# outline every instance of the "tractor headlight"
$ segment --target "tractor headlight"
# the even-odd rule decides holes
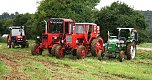
[[[62,43],[64,43],[64,40],[61,40]]]
[[[77,45],[79,42],[77,39],[76,41]]]
[[[52,37],[55,39],[57,39],[57,37],[55,36]]]
[[[120,47],[119,43],[117,46]]]
[[[37,39],[41,38],[39,37],[41,36],[37,36]]]

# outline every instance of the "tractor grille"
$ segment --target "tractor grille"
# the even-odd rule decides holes
[[[72,43],[72,36],[66,36],[66,42],[68,43]]]
[[[42,37],[43,38],[41,39],[48,40],[48,36],[47,35],[43,35]]]

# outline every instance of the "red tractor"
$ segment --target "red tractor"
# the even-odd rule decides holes
[[[46,22],[46,26],[45,31],[42,35],[42,39],[37,42],[39,43],[37,43],[33,46],[31,51],[32,55],[41,55],[43,50],[44,49],[48,49],[48,50],[50,54],[59,58],[60,56],[64,56],[62,55],[64,54],[60,52],[60,55],[56,55],[55,53],[56,51],[54,50],[59,49],[57,52],[59,53],[60,49],[63,52],[63,48],[60,47],[64,44],[65,38],[65,34],[69,33],[69,30],[73,27],[74,23],[74,21],[70,19],[56,18],[52,18],[50,19]]]
[[[24,26],[12,26],[14,27],[9,27],[10,31],[10,33],[7,38],[8,44],[7,42],[8,48],[14,48],[17,44],[17,46],[21,45],[22,48],[28,47],[29,45],[29,44],[26,38],[24,30]]]
[[[71,27],[74,29],[70,29],[69,33],[67,34],[66,35],[65,46],[64,44],[65,51],[69,51],[73,53],[72,54],[73,56],[77,56],[78,59],[82,58],[80,59],[82,59],[86,56],[87,56],[88,53],[91,52],[93,56],[98,56],[98,59],[101,59],[101,54],[104,50],[103,43],[103,39],[99,33],[100,33],[100,27],[93,23],[75,23],[75,26]],[[59,53],[57,52],[62,52],[62,50],[60,50],[56,49],[56,54],[61,54]]]

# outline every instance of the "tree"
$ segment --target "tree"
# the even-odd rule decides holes
[[[107,6],[101,9],[98,15],[97,16],[97,20],[95,21],[99,26],[100,24],[101,30],[102,28],[101,35],[102,33],[104,37],[107,41],[107,34],[108,30],[111,31],[115,31],[114,29],[118,28],[116,27],[121,27],[128,28],[132,27],[138,30],[142,29],[145,30],[147,26],[147,22],[145,18],[140,12],[136,11],[130,7],[126,4],[121,2],[115,2],[110,5],[112,6]],[[146,36],[141,34],[143,34],[143,32],[140,32],[140,35],[143,35],[139,38],[141,39],[142,36]]]
[[[28,39],[33,37],[32,34],[33,36],[32,32],[35,32],[33,30],[34,26],[32,26],[34,21],[33,18],[34,15],[32,14],[27,13],[25,14],[18,14],[16,17],[13,22],[13,26],[24,26],[25,30],[26,36]]]
[[[100,0],[44,0],[40,2],[40,6],[38,8],[38,12],[37,12],[39,16],[39,18],[46,19],[53,17],[58,18],[70,18],[76,20],[78,22],[93,22],[94,13],[95,9],[95,7]]]
[[[45,29],[43,20],[48,20],[50,18],[69,18],[75,20],[77,22],[93,22],[95,21],[95,17],[97,10],[96,11],[95,6],[101,1],[99,0],[42,0],[39,5],[38,8],[37,12],[35,13],[35,17],[33,25],[35,25],[36,30],[37,28],[36,34],[40,36],[44,29]]]

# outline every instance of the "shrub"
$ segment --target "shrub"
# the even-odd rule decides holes
[[[3,43],[7,43],[7,38],[0,37],[0,42]]]

